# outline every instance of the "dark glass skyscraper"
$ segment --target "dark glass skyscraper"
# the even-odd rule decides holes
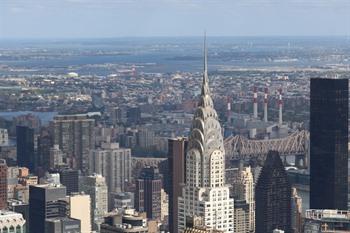
[[[169,231],[172,233],[178,232],[178,197],[182,195],[182,185],[185,181],[185,156],[187,148],[187,139],[183,138],[168,139],[168,174],[164,180],[165,182],[166,192],[168,193],[169,201],[169,206],[168,210],[169,216]]]
[[[286,233],[291,233],[291,187],[284,167],[278,152],[274,151],[270,151],[268,154],[258,179],[255,190],[256,212],[256,233],[264,233],[273,232],[274,229],[278,229],[282,230]]]
[[[348,184],[347,175],[348,177],[348,83],[348,79],[329,79],[311,78],[310,103],[310,209],[338,209],[347,210]]]
[[[63,217],[67,217],[67,208],[65,199],[66,195],[66,189],[64,186],[42,185],[30,185],[29,188],[29,210],[30,228],[30,232],[38,233],[41,232],[45,232],[45,220],[50,218]]]
[[[34,129],[30,128],[26,126],[16,126],[17,158],[18,167],[19,166],[23,166],[29,168],[30,172],[34,172],[35,165],[35,161],[34,140]]]

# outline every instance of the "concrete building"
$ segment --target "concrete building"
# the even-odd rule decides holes
[[[137,212],[133,209],[127,209],[123,212],[112,213],[110,216],[106,217],[104,222],[101,226],[101,233],[129,233],[127,232],[134,233],[146,233],[151,232],[149,228],[148,227],[148,222],[145,213],[139,213]]]
[[[169,205],[168,207],[169,203],[168,194],[163,190],[165,189],[161,189],[161,215],[160,220],[163,222],[167,223],[169,213],[168,215],[168,213]]]
[[[235,200],[244,200],[249,206],[248,216],[249,224],[249,228],[246,230],[253,232],[255,229],[255,202],[254,183],[254,179],[252,171],[250,166],[248,167],[244,167],[241,165],[242,166],[238,169],[237,176],[234,177],[233,182],[233,196]]]
[[[179,209],[178,220],[179,232],[184,232],[186,227],[188,220],[196,216],[203,218],[203,225],[210,228],[226,232],[233,232],[234,201],[229,196],[229,188],[225,180],[225,156],[222,132],[218,117],[213,105],[213,100],[211,99],[208,81],[207,66],[207,52],[205,47],[203,82],[198,106],[194,114],[188,145],[188,149],[186,157],[186,178],[181,198],[179,196]]]
[[[88,167],[89,159],[89,150],[94,148],[95,139],[94,138],[94,130],[95,120],[89,118],[87,114],[77,114],[75,115],[59,115],[55,116],[52,122],[54,143],[55,145],[59,145],[59,147],[66,155],[69,161],[68,161],[71,167],[79,169],[84,173],[82,174],[87,174],[89,169]]]
[[[0,209],[5,209],[7,206],[7,195],[8,189],[7,184],[8,180],[7,177],[8,173],[7,169],[6,160],[0,159]]]
[[[118,193],[110,193],[109,198],[110,199],[112,199],[108,202],[112,203],[112,204],[109,209],[133,209],[134,207],[134,193],[128,192],[120,192]]]
[[[147,212],[147,219],[157,220],[161,220],[161,196],[162,182],[161,177],[157,168],[151,167],[145,167],[141,172],[140,177],[136,180],[135,203],[135,207],[137,211],[142,212]]]
[[[348,124],[349,96],[348,79],[334,79],[312,78],[310,86],[310,209],[337,209],[348,210]]]
[[[306,211],[304,222],[304,226],[303,233],[321,233],[350,232],[350,211],[334,210],[318,210],[312,209]]]
[[[22,215],[22,214],[10,211],[8,211],[0,210],[0,232],[5,233],[5,232],[12,233],[26,233],[26,231],[25,226],[26,222]]]
[[[8,140],[8,133],[7,129],[0,128],[0,145],[7,145],[9,141]]]
[[[51,218],[62,217],[66,217],[67,212],[65,199],[66,195],[66,187],[59,185],[51,185],[47,184],[45,185],[31,185],[29,188],[29,204],[30,228],[30,232],[45,232],[45,220]]]
[[[81,229],[80,233],[91,233],[91,205],[90,196],[88,195],[76,193],[72,193],[68,198],[69,210],[69,216],[72,218],[80,220]]]
[[[45,224],[45,233],[81,233],[81,224],[79,220],[77,219],[70,218],[66,217],[58,217],[54,218],[46,219]]]
[[[292,233],[291,224],[291,188],[285,169],[278,152],[274,151],[270,151],[268,154],[258,179],[255,189],[256,213],[256,224],[255,233],[262,233],[271,232],[276,228],[283,230],[287,233]]]
[[[178,232],[178,199],[180,195],[181,197],[182,191],[182,185],[185,181],[185,155],[187,148],[187,138],[175,138],[168,140],[168,163],[169,175],[165,180],[164,186],[165,190],[168,194],[169,204],[168,203],[169,210],[168,208],[169,230],[171,232]]]
[[[248,203],[247,204],[245,200],[235,200],[234,205],[234,225],[233,223],[235,233],[240,233],[255,232],[250,230],[250,207]]]
[[[91,217],[92,229],[95,230],[99,230],[100,228],[100,224],[103,223],[103,219],[106,214],[108,211],[108,189],[104,177],[98,174],[94,174],[94,175],[83,177],[82,184],[82,188],[81,186],[82,191],[89,195],[90,195],[91,201]]]
[[[61,149],[60,151],[59,145],[54,145],[51,149],[50,147],[49,156],[49,168],[52,169],[53,169],[59,166],[64,164],[63,161],[64,154]]]
[[[131,150],[127,148],[120,148],[118,143],[102,143],[101,148],[92,150],[90,152],[90,174],[96,173],[101,175],[105,177],[109,192],[122,192],[126,191],[126,184],[131,181]]]

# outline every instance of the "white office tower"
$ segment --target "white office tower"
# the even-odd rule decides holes
[[[203,225],[207,227],[225,232],[233,232],[233,225],[234,203],[233,199],[229,198],[229,189],[225,182],[225,156],[223,140],[221,129],[217,114],[213,106],[213,102],[210,96],[210,92],[208,83],[207,64],[207,54],[206,47],[204,47],[204,69],[202,89],[199,103],[193,118],[186,160],[186,178],[182,193],[182,197],[179,197],[179,210],[178,217],[179,231],[184,232],[187,222],[196,217],[202,218]]]
[[[248,228],[250,232],[254,232],[255,228],[255,199],[254,194],[255,196],[254,187],[254,180],[252,171],[250,166],[246,167],[244,167],[241,165],[238,172],[237,177],[235,177],[233,185],[234,195],[235,200],[244,200],[249,206],[249,211],[248,215],[249,223],[248,221],[249,226]]]

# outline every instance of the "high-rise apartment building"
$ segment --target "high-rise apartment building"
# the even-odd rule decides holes
[[[96,173],[101,175],[105,177],[109,192],[122,192],[126,191],[126,187],[127,183],[131,181],[131,150],[127,148],[120,148],[118,143],[102,143],[101,148],[95,149],[90,151],[90,174]]]
[[[348,85],[348,79],[331,79],[311,78],[310,103],[310,209],[335,209],[348,210],[348,113],[348,100],[349,96]]]
[[[67,213],[67,208],[65,199],[66,195],[66,188],[63,186],[46,184],[48,185],[33,185],[29,186],[29,212],[30,232],[45,232],[45,223],[46,219],[60,217],[66,217]]]
[[[90,196],[88,195],[76,193],[72,193],[72,195],[68,197],[69,209],[69,216],[72,218],[80,220],[81,229],[80,233],[91,233],[91,205]]]
[[[268,154],[258,179],[255,190],[256,212],[256,224],[255,233],[262,233],[271,232],[275,229],[283,230],[286,233],[291,233],[291,187],[283,164],[278,152],[274,151],[270,151]]]
[[[105,215],[108,211],[108,189],[104,177],[98,174],[94,174],[94,175],[83,177],[82,184],[82,191],[89,195],[90,195],[91,201],[91,221],[93,230],[99,230],[100,228],[101,223],[103,223],[104,217]]]
[[[78,114],[76,115],[61,115],[55,116],[52,122],[54,143],[55,144],[59,145],[59,147],[65,154],[69,160],[68,162],[72,168],[76,168],[81,170],[84,174],[88,174],[89,150],[94,148],[94,130],[95,120],[90,118],[85,114]]]
[[[202,88],[198,106],[194,114],[188,145],[188,149],[186,157],[186,177],[182,195],[179,199],[179,207],[178,220],[179,232],[184,232],[187,222],[194,217],[200,217],[203,221],[203,225],[213,229],[220,230],[226,232],[233,232],[233,224],[234,204],[233,200],[229,196],[229,188],[225,180],[225,156],[222,132],[218,117],[213,105],[213,100],[211,99],[208,81],[207,66],[207,52],[205,47],[204,64],[204,70]]]
[[[147,212],[147,219],[160,220],[161,218],[161,198],[162,180],[158,169],[153,167],[147,167],[143,168],[139,177],[136,181],[135,202],[135,208],[140,212]]]
[[[248,231],[253,232],[255,229],[255,202],[254,183],[254,179],[252,171],[250,166],[246,167],[240,166],[240,167],[237,173],[237,176],[235,176],[233,186],[233,196],[235,200],[244,200],[249,206],[248,216],[249,226]]]
[[[2,209],[6,209],[7,205],[7,194],[8,188],[7,184],[8,178],[8,169],[6,164],[6,160],[0,159],[0,210]]]
[[[8,133],[7,129],[0,128],[0,145],[7,145],[9,141],[8,138]]]
[[[187,142],[186,138],[175,138],[168,140],[168,166],[169,176],[164,179],[165,183],[165,189],[168,194],[169,204],[168,212],[169,216],[169,232],[178,232],[178,198],[182,193],[182,185],[185,181],[185,155],[187,146]]]
[[[26,126],[16,126],[16,130],[17,150],[17,162],[18,166],[21,166],[29,168],[31,172],[34,172],[35,164],[36,163],[35,159],[35,155],[34,134],[34,129],[30,128]]]

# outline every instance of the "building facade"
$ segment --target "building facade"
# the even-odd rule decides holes
[[[29,186],[29,216],[30,228],[30,232],[45,232],[45,223],[46,219],[60,217],[66,217],[67,213],[66,199],[66,188],[63,186],[46,184],[48,185],[33,185]]]
[[[89,195],[90,195],[91,201],[91,217],[92,229],[95,230],[99,230],[102,222],[105,215],[108,211],[108,189],[104,177],[98,174],[94,174],[94,175],[83,177],[82,186],[82,191]]]
[[[168,140],[168,164],[169,176],[165,181],[165,189],[168,194],[168,198],[169,202],[168,206],[169,230],[171,233],[178,232],[178,199],[180,195],[181,197],[182,191],[182,185],[185,181],[185,155],[187,148],[187,138],[175,138]]]
[[[310,103],[310,209],[337,209],[348,210],[348,108],[348,100],[349,96],[348,85],[348,79],[331,79],[311,78]]]
[[[246,167],[241,166],[238,171],[237,176],[234,177],[233,188],[233,192],[235,200],[242,200],[246,202],[249,206],[248,216],[249,228],[246,230],[252,232],[255,230],[255,202],[254,183],[254,179],[252,171],[250,166]]]
[[[26,222],[22,215],[22,214],[10,211],[8,211],[0,210],[0,232],[5,233],[5,232],[12,233],[26,233],[26,229],[25,226]]]
[[[101,175],[105,177],[109,192],[122,192],[126,191],[127,183],[131,181],[131,150],[127,148],[120,148],[118,143],[102,143],[101,148],[95,149],[90,151],[90,174],[96,173]]]
[[[55,116],[51,123],[53,130],[53,138],[54,144],[59,145],[59,147],[67,157],[67,159],[71,167],[74,168],[80,169],[84,174],[88,174],[89,169],[88,165],[89,161],[89,150],[94,148],[95,139],[94,138],[94,130],[95,120],[90,118],[85,114],[78,114],[76,115],[61,115]]]
[[[31,172],[34,172],[35,164],[36,163],[35,159],[35,155],[34,134],[34,129],[30,128],[26,126],[16,126],[16,132],[17,154],[17,162],[18,166],[28,167]]]
[[[158,169],[153,167],[145,167],[141,172],[139,177],[136,182],[135,201],[135,207],[137,211],[142,212],[147,212],[147,219],[160,220],[161,218],[161,198],[162,180]]]
[[[275,229],[283,230],[286,233],[291,233],[291,187],[284,167],[278,152],[274,151],[270,151],[268,154],[258,179],[255,190],[256,212],[256,224],[255,233],[262,233],[271,232]]]
[[[0,159],[0,209],[6,209],[7,205],[7,201],[8,183],[8,168],[6,164],[6,160]]]
[[[68,197],[69,209],[69,215],[71,218],[80,220],[81,230],[80,228],[80,233],[91,233],[91,205],[90,196],[88,195],[76,193],[72,193],[72,195]]]
[[[225,154],[222,133],[220,124],[218,120],[218,116],[214,108],[209,89],[207,69],[207,52],[205,47],[204,64],[204,70],[202,88],[198,106],[194,114],[188,145],[188,149],[186,157],[186,178],[181,197],[179,197],[179,207],[178,220],[179,232],[184,232],[186,228],[186,223],[192,218],[196,216],[202,218],[204,226],[214,229],[226,232],[233,232],[233,224],[234,204],[233,200],[229,196],[229,188],[225,180]]]
[[[333,233],[337,232],[342,233],[349,232],[350,226],[350,212],[341,210],[329,210],[311,209],[306,211],[305,216],[303,231],[305,233]]]
[[[292,188],[292,195],[291,206],[292,214],[291,212],[292,217],[291,221],[292,229],[294,233],[301,233],[303,232],[302,229],[303,224],[302,219],[303,219],[302,214],[302,200],[300,196],[298,194],[296,188]]]

